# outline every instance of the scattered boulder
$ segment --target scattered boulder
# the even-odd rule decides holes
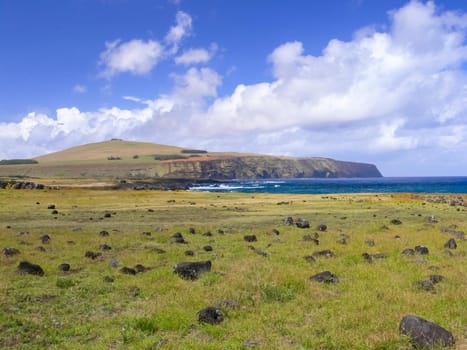
[[[423,280],[415,281],[414,284],[418,289],[433,292],[435,292],[434,283],[429,279],[425,280]]]
[[[404,255],[408,256],[415,255],[415,250],[411,248],[406,248],[408,249],[404,249],[401,254]]]
[[[460,231],[456,230],[457,226],[458,225],[451,225],[451,227],[442,227],[440,228],[441,232],[453,235],[459,239],[461,240],[465,240],[465,235],[464,231]]]
[[[307,262],[311,263],[316,261],[316,260],[313,256],[309,255],[305,256],[304,255],[304,260]]]
[[[310,277],[310,280],[323,283],[330,284],[338,283],[339,281],[338,277],[334,274],[329,271],[323,271],[325,272],[321,272]]]
[[[302,239],[304,240],[302,241],[312,242],[316,245],[319,245],[319,240],[315,238],[308,234],[306,235],[304,235]]]
[[[89,258],[93,260],[97,259],[98,258],[102,257],[102,253],[98,252],[87,251],[85,254],[85,257]]]
[[[444,276],[440,275],[431,275],[430,274],[429,279],[433,284],[436,284],[444,280]]]
[[[366,240],[365,243],[366,245],[371,246],[369,247],[375,246],[375,241],[373,240]]]
[[[54,210],[50,213],[53,215],[57,215],[59,213],[58,210],[54,209],[56,210]]]
[[[195,228],[191,227],[189,229],[189,233],[192,234],[196,234],[196,232]]]
[[[109,232],[105,230],[101,230],[103,231],[100,231],[99,235],[103,237],[109,236]]]
[[[185,279],[196,280],[202,273],[211,271],[211,261],[207,261],[189,262],[184,262],[177,264],[174,268],[173,272],[177,274],[181,277]]]
[[[277,236],[281,235],[280,234],[280,231],[277,229],[272,229],[272,233],[276,235]]]
[[[391,222],[391,224],[396,225],[401,225],[402,223],[402,221],[398,219],[392,219]]]
[[[310,228],[310,225],[308,220],[303,220],[305,219],[298,218],[295,223],[298,228],[302,228],[302,229],[306,228]]]
[[[454,346],[455,342],[454,338],[451,332],[432,322],[413,315],[406,315],[400,320],[399,329],[400,334],[408,336],[415,347],[421,348],[450,347]]]
[[[197,313],[199,322],[204,323],[212,324],[213,325],[221,323],[224,319],[224,315],[223,314],[220,310],[215,307],[210,307],[205,308],[201,310]]]
[[[213,251],[213,250],[212,246],[208,245],[207,245],[203,247],[203,250],[207,252]]]
[[[429,252],[428,248],[422,245],[419,245],[414,248],[415,253],[417,253],[421,255],[425,255],[429,254]]]
[[[61,271],[66,272],[70,271],[70,264],[66,263],[63,263],[59,265],[58,268]]]
[[[47,234],[45,234],[41,236],[40,239],[43,245],[44,244],[48,244],[50,243],[50,239],[51,239],[49,235]]]
[[[330,258],[335,256],[335,255],[331,250],[327,249],[325,250],[317,251],[312,254],[315,257],[323,257]]]
[[[112,214],[110,213],[105,213],[104,216],[104,218],[111,218],[112,216]]]
[[[171,241],[174,243],[183,244],[187,244],[183,236],[180,232],[177,232],[171,236]]]
[[[21,261],[18,266],[18,271],[21,273],[26,273],[34,275],[43,276],[44,272],[40,265],[29,263],[31,262],[25,261]]]
[[[284,225],[290,226],[294,224],[294,221],[292,217],[290,216],[288,216],[284,218],[283,221]]]
[[[317,226],[317,228],[318,230],[323,232],[327,230],[327,225],[323,224],[321,224]]]
[[[100,247],[100,249],[104,251],[108,251],[112,249],[111,246],[110,246],[106,244],[101,244]]]
[[[114,282],[114,278],[110,276],[106,276],[103,278],[104,282],[109,283],[110,283]]]
[[[124,266],[126,267],[122,267],[120,270],[121,273],[124,274],[132,275],[136,275],[137,271],[135,269],[131,268]]]
[[[194,256],[195,254],[193,250],[186,250],[184,253],[185,256]]]
[[[457,248],[457,244],[454,238],[450,238],[444,245],[444,247],[451,249],[455,249]]]
[[[141,273],[151,270],[151,268],[149,267],[145,267],[145,266],[141,264],[136,264],[138,265],[135,265],[134,269],[137,273]]]
[[[438,219],[433,215],[428,215],[426,218],[427,222],[432,223],[437,223],[438,221]]]
[[[56,209],[56,208],[55,204],[52,204],[48,205],[47,209]]]
[[[6,247],[2,249],[2,253],[7,257],[13,256],[19,254],[20,254],[20,250],[19,250],[16,248],[8,247]]]
[[[244,238],[245,241],[250,242],[256,242],[257,240],[257,239],[256,235],[245,235]]]

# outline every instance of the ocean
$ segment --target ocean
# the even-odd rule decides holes
[[[446,193],[463,194],[467,193],[467,177],[384,177],[380,178],[348,178],[326,179],[317,178],[299,179],[278,179],[256,180],[233,180],[220,183],[199,183],[190,187],[190,191],[221,192],[267,193],[298,194],[320,194],[343,193],[376,193],[399,192],[430,193]]]

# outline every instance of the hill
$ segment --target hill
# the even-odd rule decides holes
[[[0,165],[0,177],[7,178],[39,179],[43,183],[62,185],[73,186],[117,186],[130,187],[134,184],[163,183],[180,181],[185,184],[191,181],[220,181],[234,179],[295,178],[378,177],[382,176],[374,164],[340,161],[327,158],[274,156],[248,153],[216,152],[143,142],[137,142],[114,139],[109,141],[86,144],[33,158],[39,164]]]

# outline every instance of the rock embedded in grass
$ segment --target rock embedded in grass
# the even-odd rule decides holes
[[[40,239],[43,245],[44,244],[49,244],[51,239],[49,235],[47,234],[45,234],[41,236]]]
[[[187,244],[183,236],[180,232],[175,232],[171,237],[171,241],[172,243],[183,244]]]
[[[317,226],[317,228],[318,230],[323,232],[327,230],[327,225],[323,224],[321,224]]]
[[[421,255],[428,255],[429,253],[429,249],[426,247],[422,245],[416,245],[414,249],[415,253],[417,253]]]
[[[312,254],[315,257],[323,257],[330,258],[335,256],[335,255],[331,250],[327,249],[326,250],[316,251]]]
[[[304,260],[307,262],[311,263],[316,261],[316,260],[313,256],[309,255],[305,256],[304,255]]]
[[[296,227],[303,229],[307,228],[311,228],[310,227],[309,221],[301,218],[298,218],[295,223],[296,225]]]
[[[207,323],[212,325],[219,324],[224,321],[224,316],[220,309],[210,306],[201,310],[197,313],[199,322],[203,323]]]
[[[16,248],[8,247],[6,247],[2,249],[2,253],[7,257],[13,256],[19,254],[20,254],[20,250],[19,250]]]
[[[124,266],[126,267],[122,267],[120,270],[121,273],[124,274],[132,275],[136,275],[137,271],[135,269],[131,268]]]
[[[454,238],[450,238],[444,245],[444,247],[451,249],[455,249],[457,248],[457,244]]]
[[[402,223],[403,222],[399,219],[392,219],[391,222],[391,224],[396,225],[401,225]]]
[[[257,240],[257,239],[256,235],[245,235],[244,238],[245,241],[248,242],[256,242]]]
[[[21,273],[25,273],[39,276],[43,276],[44,272],[40,265],[31,263],[27,261],[21,261],[18,266],[18,271]]]
[[[85,257],[89,258],[93,260],[97,259],[98,258],[102,257],[102,253],[98,252],[87,251],[85,254]]]
[[[182,262],[175,265],[173,272],[177,274],[181,277],[185,279],[196,280],[202,274],[210,271],[212,266],[211,261],[207,261],[189,262]]]
[[[337,276],[329,271],[324,271],[310,277],[310,280],[322,283],[330,284],[334,284],[339,282],[339,280]]]
[[[289,226],[293,225],[294,223],[294,221],[292,217],[290,216],[288,216],[284,218],[283,221],[284,225]]]
[[[58,268],[61,271],[66,272],[70,271],[70,264],[66,263],[63,263],[59,265]]]
[[[415,255],[415,250],[411,248],[406,248],[408,249],[404,249],[401,254],[404,255],[408,256]]]
[[[208,245],[207,245],[203,247],[203,250],[207,252],[209,252],[213,251],[213,250],[212,246]]]
[[[435,292],[435,290],[434,283],[429,279],[425,280],[423,280],[415,281],[414,284],[418,289],[426,291]]]
[[[109,236],[109,232],[105,230],[103,230],[99,232],[99,235],[103,237]]]
[[[413,315],[406,315],[400,320],[399,329],[400,334],[408,336],[410,339],[415,348],[430,348],[451,347],[455,345],[455,340],[451,332],[432,322]]]

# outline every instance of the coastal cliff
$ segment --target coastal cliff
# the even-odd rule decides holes
[[[291,178],[319,178],[358,177],[383,177],[375,165],[371,164],[341,161],[325,158],[296,158],[265,156],[236,156],[234,157],[204,157],[201,159],[193,158],[178,160],[171,160],[163,162],[166,166],[166,172],[160,177],[167,178],[179,178],[216,180],[239,179]]]

